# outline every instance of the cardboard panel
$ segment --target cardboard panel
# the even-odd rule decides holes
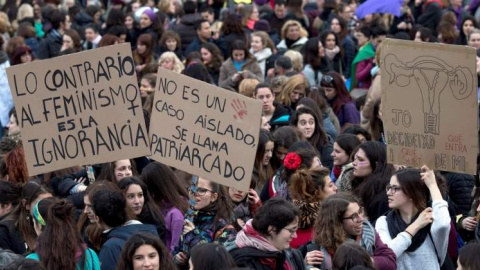
[[[76,165],[93,164],[149,155],[149,140],[145,125],[130,44],[121,44],[88,51],[11,67],[7,71],[8,78],[15,104],[28,166],[29,174],[35,175]]]
[[[261,113],[261,102],[165,69],[159,68],[151,119],[150,132],[152,158],[158,161],[212,181],[228,186],[248,191],[258,142]]]
[[[383,45],[381,58],[382,94],[383,119],[387,144],[387,157],[389,163],[412,166],[420,168],[424,163],[432,169],[472,174],[476,174],[476,158],[478,150],[478,114],[476,52],[474,48],[450,45],[412,42],[386,39]]]

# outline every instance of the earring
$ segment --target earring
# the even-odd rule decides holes
[[[29,219],[30,221],[30,216],[28,214],[26,217],[27,222]]]

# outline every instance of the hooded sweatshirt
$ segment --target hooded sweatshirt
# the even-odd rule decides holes
[[[103,245],[100,251],[99,255],[99,259],[101,263],[101,270],[114,270],[121,253],[123,247],[127,240],[134,234],[143,232],[151,234],[158,237],[157,228],[153,225],[147,224],[143,224],[136,220],[131,220],[126,223],[122,226],[116,227],[112,229],[106,233],[106,241]]]

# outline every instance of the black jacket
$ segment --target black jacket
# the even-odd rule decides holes
[[[48,33],[46,37],[39,45],[37,53],[37,58],[40,59],[47,59],[52,58],[58,56],[63,43],[63,39],[61,35],[57,31],[52,29],[53,30],[49,33]]]
[[[271,132],[272,132],[277,128],[283,126],[289,125],[289,119],[292,112],[290,108],[283,105],[279,103],[274,101],[275,110],[271,119],[269,123],[271,127]]]
[[[197,35],[195,30],[195,26],[201,19],[201,17],[197,14],[185,14],[180,20],[179,24],[175,25],[174,30],[179,34],[181,41],[181,47],[182,51],[186,52],[186,50],[189,44],[195,39]]]
[[[7,249],[13,251],[14,253],[22,255],[26,253],[26,247],[25,242],[21,236],[19,231],[15,226],[15,220],[4,220],[0,222],[0,249]]]
[[[469,215],[468,214],[470,210],[473,199],[471,194],[475,184],[475,180],[474,176],[466,174],[462,174],[450,172],[442,172],[442,175],[446,178],[448,187],[448,191],[451,202],[453,202],[457,214]]]
[[[253,269],[260,270],[284,270],[283,265],[286,259],[294,270],[301,270],[306,269],[301,253],[297,250],[289,249],[283,252],[277,251],[262,251],[255,248],[249,247],[245,247],[243,248],[236,248],[230,251],[230,253],[238,267],[249,267]],[[264,258],[271,258],[275,260],[276,267],[274,268],[270,265],[264,264],[259,260]]]

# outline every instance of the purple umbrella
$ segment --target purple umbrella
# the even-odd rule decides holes
[[[392,14],[396,16],[400,16],[400,12],[402,5],[405,0],[368,0],[360,5],[356,10],[355,15],[360,19],[364,18],[367,15],[375,13],[385,13]]]

